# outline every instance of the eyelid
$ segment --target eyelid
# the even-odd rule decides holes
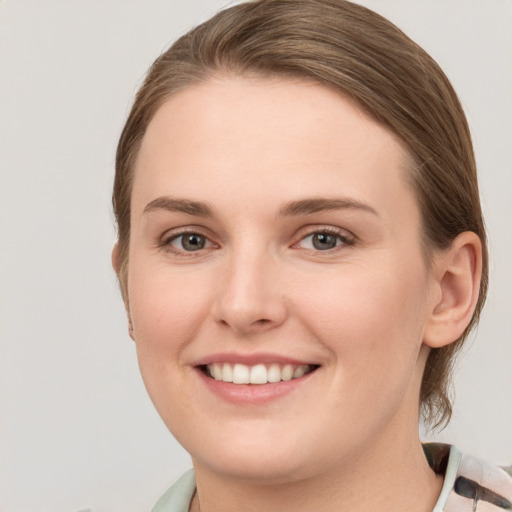
[[[212,236],[206,228],[199,226],[192,225],[190,226],[184,226],[167,230],[158,238],[157,245],[158,248],[172,253],[179,256],[189,257],[198,256],[206,251],[219,247],[219,244],[214,241]],[[314,252],[321,252],[328,253],[348,246],[352,246],[357,242],[357,238],[354,234],[347,230],[336,226],[319,224],[302,227],[294,237],[295,241],[291,244],[291,248],[300,248],[299,245],[307,238],[315,234],[325,233],[340,237],[341,243],[331,249],[327,249],[323,251],[313,249]],[[172,246],[171,242],[183,235],[194,234],[204,237],[207,242],[207,246],[196,251],[189,251],[181,250]]]
[[[173,239],[185,234],[197,234],[205,237],[211,240],[212,237],[209,231],[203,227],[196,225],[187,225],[168,229],[164,231],[158,238],[158,244],[164,244],[169,242],[169,240]]]
[[[218,246],[212,239],[211,235],[206,233],[207,230],[198,226],[184,226],[182,227],[170,229],[164,232],[159,238],[157,242],[157,247],[162,250],[173,254],[174,255],[182,257],[189,257],[198,256]],[[207,242],[207,246],[196,251],[189,251],[181,250],[172,245],[173,241],[187,234],[194,234],[205,238]]]
[[[300,230],[295,238],[297,241],[292,244],[292,248],[297,248],[300,243],[309,237],[315,234],[325,233],[337,236],[341,239],[342,243],[335,247],[324,251],[314,250],[316,252],[322,252],[329,253],[330,251],[334,251],[340,248],[354,245],[356,243],[357,239],[355,235],[349,231],[345,229],[328,225],[315,225],[313,226],[308,226]]]
[[[167,242],[168,244],[172,245],[172,243],[181,238],[183,238],[187,236],[191,236],[191,235],[203,238],[205,241],[205,246],[211,246],[212,244],[208,237],[205,236],[200,233],[191,232],[187,232],[185,233],[177,234],[170,237]],[[195,252],[193,251],[184,251],[187,252]]]

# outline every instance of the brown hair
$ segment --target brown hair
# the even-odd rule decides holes
[[[433,249],[447,248],[457,235],[465,231],[475,232],[481,239],[483,250],[483,272],[478,303],[472,319],[460,339],[444,347],[431,350],[424,373],[420,395],[423,417],[431,427],[448,423],[452,411],[449,394],[453,358],[478,318],[484,302],[488,283],[488,264],[485,230],[480,206],[475,162],[468,125],[460,103],[448,79],[434,60],[392,23],[370,10],[344,0],[261,0],[240,4],[222,11],[178,40],[155,61],[137,95],[121,136],[117,151],[113,203],[118,228],[120,259],[120,284],[126,302],[131,190],[138,152],[147,127],[155,113],[164,101],[181,89],[220,74],[256,74],[264,76],[282,75],[315,81],[351,97],[374,119],[395,133],[408,147],[412,158],[411,179],[421,210],[426,259]]]

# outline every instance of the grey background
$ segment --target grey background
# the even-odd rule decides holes
[[[75,512],[89,506],[96,512],[146,511],[169,484],[190,465],[188,457],[167,432],[148,399],[139,376],[133,344],[128,336],[123,308],[110,263],[110,253],[115,237],[109,200],[116,142],[136,89],[152,60],[180,33],[209,16],[226,2],[208,0],[174,1],[94,0],[5,0],[0,3],[0,493],[0,512]],[[498,463],[512,463],[512,205],[512,65],[512,1],[506,0],[368,0],[362,2],[393,20],[439,61],[458,91],[468,114],[480,168],[482,195],[490,238],[492,275],[489,300],[481,325],[458,369],[455,415],[452,425],[435,439],[451,440],[462,449]]]

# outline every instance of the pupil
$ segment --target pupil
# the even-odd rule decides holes
[[[205,240],[203,236],[194,234],[184,236],[182,244],[184,249],[188,251],[196,251],[204,248],[205,244]]]
[[[314,235],[312,240],[314,248],[321,250],[325,250],[333,248],[336,246],[336,236],[326,233],[320,233]]]

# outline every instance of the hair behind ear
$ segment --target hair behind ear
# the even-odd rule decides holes
[[[482,243],[478,235],[472,232],[463,232],[457,236],[449,247],[434,254],[432,269],[435,289],[432,298],[431,310],[424,336],[424,343],[431,348],[425,367],[420,394],[423,418],[431,428],[444,427],[451,418],[452,410],[450,395],[450,384],[454,362],[454,356],[462,346],[465,338],[474,324],[479,312],[478,308],[483,266],[483,250]],[[486,287],[484,282],[484,293]]]

